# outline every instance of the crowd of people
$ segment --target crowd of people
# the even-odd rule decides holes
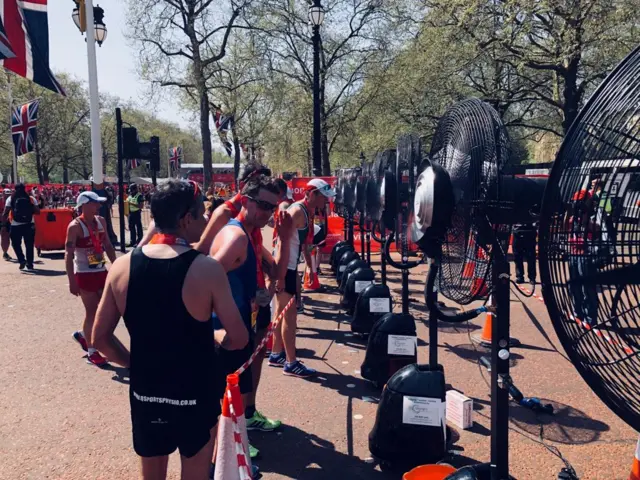
[[[240,176],[240,193],[227,200],[203,195],[197,183],[176,179],[161,183],[149,199],[153,221],[132,252],[116,259],[105,219],[97,213],[109,199],[94,192],[80,192],[76,201],[80,215],[68,226],[65,260],[70,292],[81,298],[85,311],[82,328],[73,334],[91,364],[101,367],[111,361],[129,369],[131,413],[134,451],[141,457],[142,478],[165,478],[169,453],[180,450],[183,478],[205,479],[211,476],[217,425],[227,377],[247,361],[267,333],[269,324],[300,292],[299,257],[311,262],[309,252],[314,240],[314,217],[336,193],[321,178],[309,181],[303,199],[294,203],[285,182],[272,178],[269,168],[250,162]],[[270,366],[281,368],[286,376],[307,378],[317,374],[296,357],[297,308],[288,308],[279,327],[275,329],[272,352],[260,352],[239,379],[248,430],[274,431],[281,427],[281,421],[267,417],[256,408],[256,397],[264,357]],[[131,339],[128,349],[113,333],[122,317]],[[274,248],[265,248],[261,230],[268,224],[274,225]],[[249,452],[254,458],[259,452],[250,445]],[[162,352],[162,362],[158,363],[158,352]],[[106,259],[112,263],[107,272]]]

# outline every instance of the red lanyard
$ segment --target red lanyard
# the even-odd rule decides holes
[[[266,283],[264,275],[262,268],[262,237],[261,233],[259,229],[253,229],[251,235],[249,235],[249,239],[254,252],[256,258],[257,284],[259,289],[266,288]],[[241,211],[236,217],[239,222],[244,223],[245,217]]]
[[[80,215],[79,218],[86,227],[88,231],[90,240],[93,246],[95,253],[100,254],[103,252],[102,242],[99,236],[99,231],[93,229],[88,223],[84,217],[84,215]],[[94,221],[98,221],[98,220],[94,218]]]
[[[178,245],[185,246],[190,246],[190,244],[184,239],[180,237],[174,235],[166,234],[155,234],[152,238],[149,243],[152,244]]]

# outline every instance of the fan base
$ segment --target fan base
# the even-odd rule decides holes
[[[471,337],[472,341],[476,344],[489,349],[492,347],[492,343],[491,339],[487,339],[481,334],[472,334]],[[509,347],[517,347],[521,345],[520,340],[514,337],[509,337]]]

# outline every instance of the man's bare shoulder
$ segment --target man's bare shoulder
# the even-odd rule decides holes
[[[190,274],[196,275],[200,278],[213,279],[217,278],[226,274],[221,264],[215,259],[206,255],[202,254],[197,256],[193,262],[190,270]]]

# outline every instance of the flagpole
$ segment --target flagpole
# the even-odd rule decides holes
[[[94,19],[92,0],[86,0],[85,4],[86,20],[86,38],[88,62],[88,71],[90,106],[91,138],[92,169],[94,188],[102,188],[103,180],[102,155],[101,146],[101,125],[99,105],[99,97],[96,54],[95,38]]]
[[[9,104],[9,119],[10,133],[12,130],[11,128],[12,124],[13,103],[12,86],[12,76],[7,70],[6,72],[8,84],[7,92]],[[15,143],[13,142],[13,138],[12,132],[11,134],[11,140],[12,164],[13,171],[12,180],[14,184],[18,183],[17,155],[15,149]]]

